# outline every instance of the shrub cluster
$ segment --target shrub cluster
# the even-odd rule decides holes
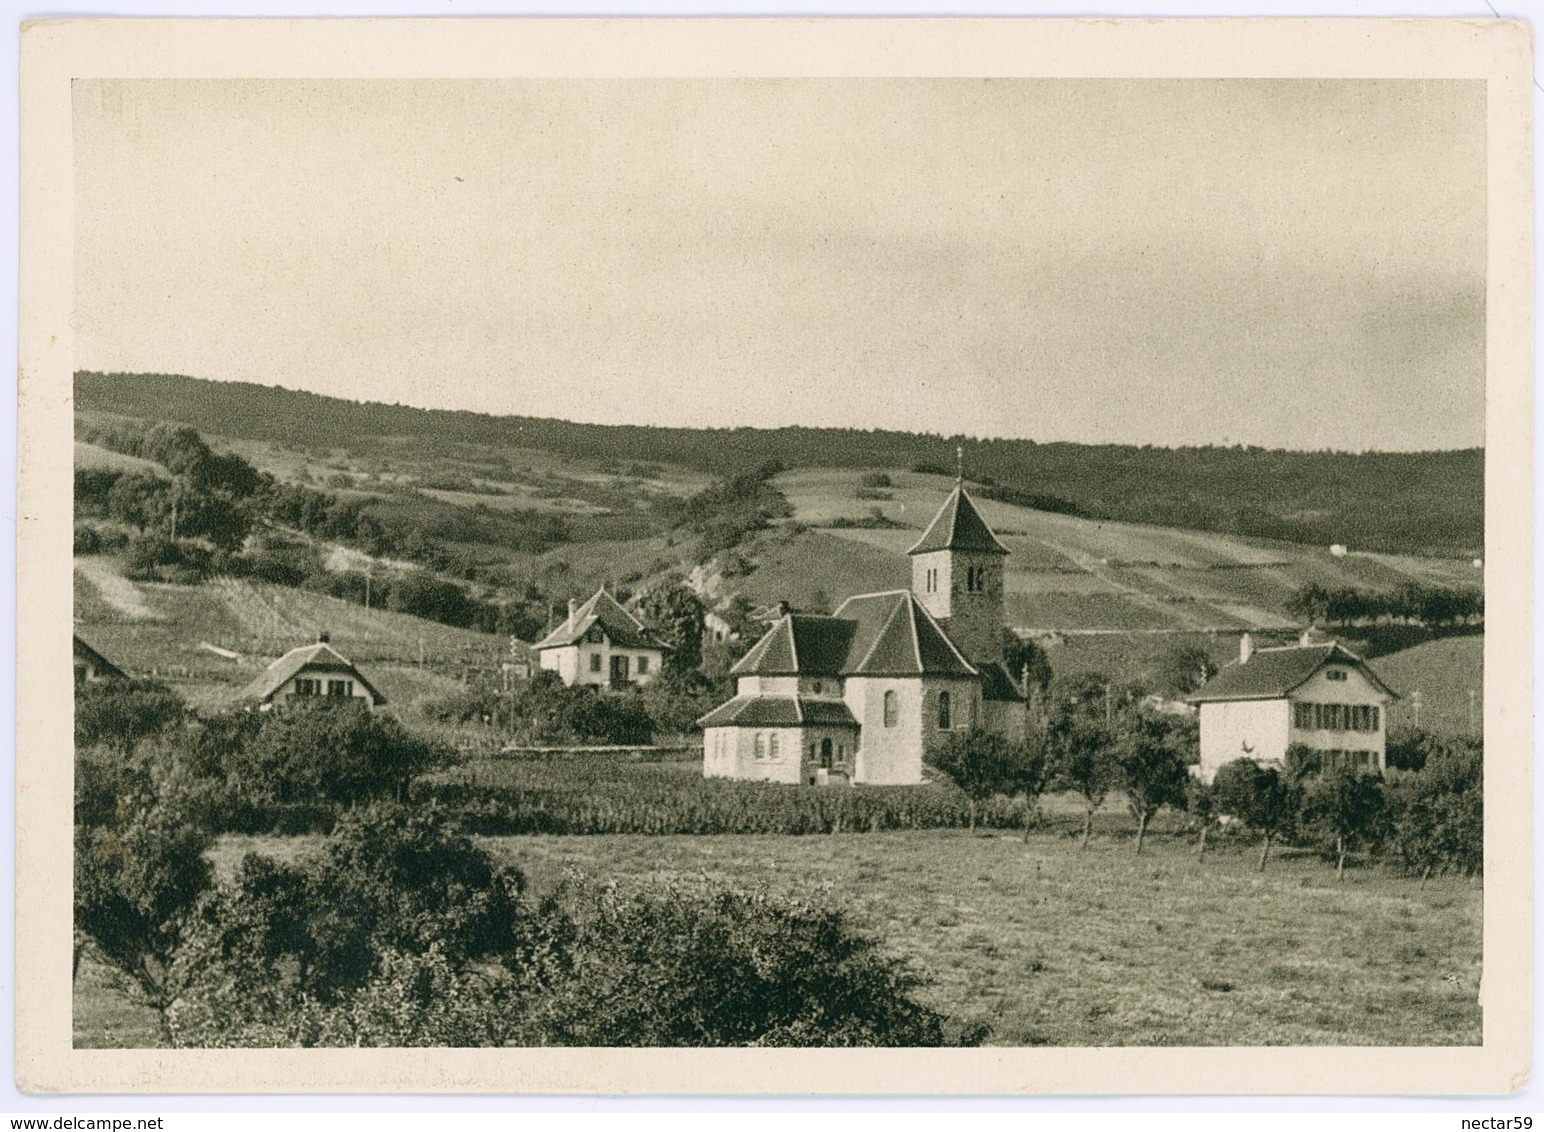
[[[528,896],[521,873],[494,860],[437,811],[380,805],[349,812],[321,848],[291,863],[248,854],[232,880],[217,885],[202,854],[208,834],[176,813],[175,789],[164,783],[161,795],[109,827],[77,827],[76,920],[79,937],[158,1018],[165,1043],[182,1047],[536,1046],[935,1045],[977,1043],[982,1032],[955,1026],[915,998],[919,980],[834,910],[727,887],[653,885],[627,890],[575,876],[543,900]]]

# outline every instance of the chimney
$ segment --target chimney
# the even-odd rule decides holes
[[[575,620],[579,605],[578,601],[571,598],[568,602],[568,620],[571,624]]]
[[[1311,626],[1304,629],[1299,639],[1299,645],[1302,647],[1308,647],[1313,643],[1312,638],[1313,632]]]
[[[319,633],[317,639],[319,643],[328,643],[330,640],[330,634],[326,629],[322,629]]]
[[[1241,635],[1239,643],[1239,664],[1246,664],[1250,660],[1254,650],[1253,642],[1250,634],[1246,632]]]
[[[779,619],[788,615],[791,611],[790,603],[785,599],[780,599],[777,603],[776,612]]]

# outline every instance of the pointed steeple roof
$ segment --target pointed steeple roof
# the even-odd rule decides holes
[[[922,537],[908,552],[912,555],[941,550],[966,550],[1006,555],[1011,552],[997,538],[980,514],[974,502],[958,483]]]

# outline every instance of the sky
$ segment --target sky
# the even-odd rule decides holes
[[[366,400],[599,422],[693,426],[841,426],[1090,442],[1403,450],[1483,444],[1485,316],[1485,100],[1483,83],[1469,81],[866,79],[810,80],[433,80],[82,80],[75,83],[77,369],[165,372],[265,383]]]

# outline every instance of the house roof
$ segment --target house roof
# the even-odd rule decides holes
[[[1335,642],[1256,649],[1247,662],[1236,662],[1224,667],[1208,682],[1186,699],[1190,703],[1283,698],[1305,683],[1327,664],[1333,661],[1353,665],[1377,688],[1392,698],[1398,697],[1362,659]]]
[[[636,648],[647,648],[665,651],[668,647],[658,640],[643,622],[619,603],[602,586],[594,595],[575,609],[566,620],[534,646],[537,651],[577,644],[591,628],[598,624],[613,645]]]
[[[731,670],[733,675],[845,677],[863,675],[941,675],[976,676],[977,672],[939,625],[907,589],[850,598],[831,616],[786,613]]]
[[[126,679],[127,675],[121,668],[109,661],[77,635],[73,635],[73,646],[74,656],[87,662],[100,670],[104,675]]]
[[[370,694],[376,706],[386,704],[385,696],[348,660],[323,641],[292,649],[270,665],[267,669],[241,692],[239,698],[265,701],[271,698],[288,680],[305,671],[333,673],[346,673],[359,681]]]
[[[810,725],[857,728],[859,724],[843,701],[799,696],[762,696],[748,695],[735,697],[699,719],[698,725],[705,728],[730,726],[749,727],[805,726]]]
[[[920,539],[908,552],[912,555],[941,550],[967,550],[1005,555],[1011,552],[1000,542],[980,514],[974,502],[961,485],[957,485]]]

